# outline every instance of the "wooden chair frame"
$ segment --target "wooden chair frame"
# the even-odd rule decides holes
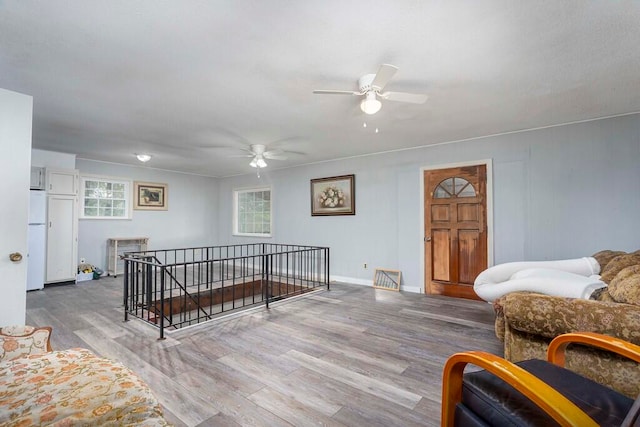
[[[516,365],[498,356],[484,352],[471,351],[455,354],[448,359],[445,365],[443,375],[441,425],[445,427],[454,425],[455,406],[461,401],[463,377],[465,366],[470,363],[482,368],[498,377],[515,388],[543,410],[562,426],[597,426],[596,422],[565,397],[543,381]],[[565,363],[565,351],[568,345],[573,344],[587,345],[605,350],[610,351],[640,363],[640,346],[613,337],[589,332],[564,334],[557,337],[550,343],[547,353],[548,361],[562,367]]]

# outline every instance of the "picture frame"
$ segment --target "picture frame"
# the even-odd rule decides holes
[[[401,270],[377,269],[375,270],[373,286],[374,288],[383,289],[389,290],[400,291],[401,277]]]
[[[142,182],[134,181],[134,210],[168,210],[168,184],[158,183]]]
[[[311,190],[311,216],[317,216],[348,215],[355,215],[355,174],[313,179],[310,180]]]

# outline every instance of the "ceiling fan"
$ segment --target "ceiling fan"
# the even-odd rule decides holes
[[[285,151],[280,149],[268,150],[266,145],[260,144],[252,144],[247,148],[235,147],[238,149],[247,152],[247,154],[228,156],[231,157],[243,157],[252,158],[250,166],[257,168],[263,168],[268,166],[265,159],[282,160],[287,160],[285,154],[289,153],[296,154],[304,154],[299,152]]]
[[[382,64],[376,74],[368,74],[361,77],[358,81],[358,91],[328,90],[314,90],[313,94],[328,94],[365,96],[360,105],[362,111],[367,114],[374,114],[380,110],[382,103],[378,98],[391,101],[403,102],[421,104],[427,101],[427,95],[401,92],[381,92],[384,88],[398,70],[398,67],[388,64]]]

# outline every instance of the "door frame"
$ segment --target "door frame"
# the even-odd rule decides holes
[[[419,176],[420,186],[420,228],[422,232],[421,236],[420,255],[420,270],[422,277],[422,282],[421,293],[426,293],[426,288],[427,284],[425,278],[426,277],[425,252],[424,237],[426,236],[424,210],[425,204],[424,172],[426,171],[480,165],[486,165],[486,207],[487,247],[487,267],[494,266],[493,209],[493,178],[492,159],[477,160],[469,161],[425,166],[421,167]]]

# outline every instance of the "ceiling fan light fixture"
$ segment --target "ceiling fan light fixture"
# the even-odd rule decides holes
[[[255,156],[250,163],[250,166],[256,168],[263,168],[267,167],[267,163],[266,162],[262,156]]]
[[[136,154],[136,158],[141,162],[145,163],[151,160],[152,156],[148,154]]]
[[[381,108],[382,104],[376,97],[375,92],[368,92],[365,98],[361,102],[360,107],[363,112],[370,115],[377,113]]]

